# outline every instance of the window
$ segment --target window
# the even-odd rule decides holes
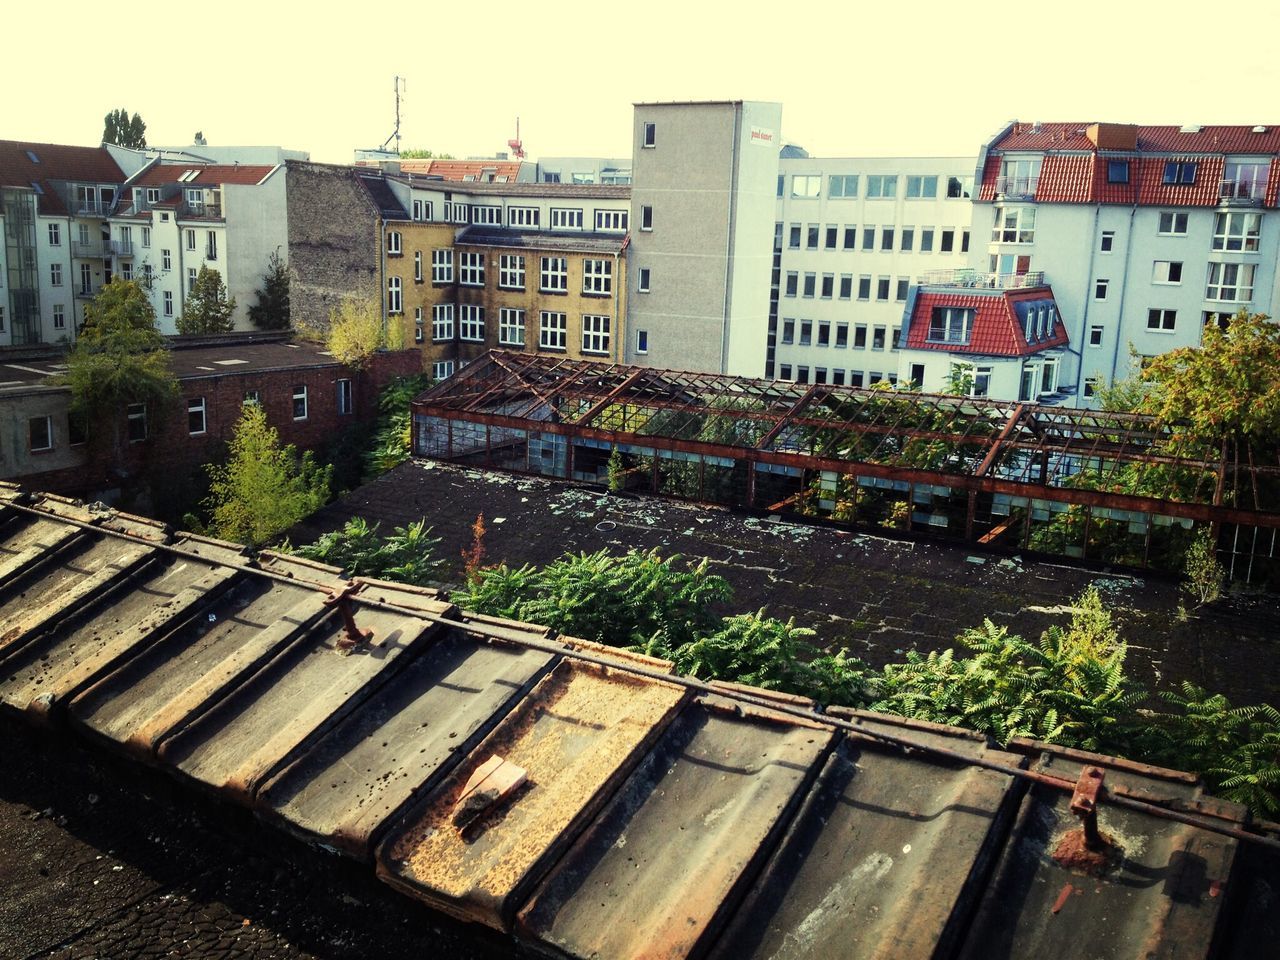
[[[651,231],[653,228],[653,209],[651,205],[641,205],[641,231]]]
[[[432,306],[432,341],[451,341],[454,337],[454,304],[445,303]]]
[[[656,145],[656,123],[652,122],[644,122],[642,126],[642,147],[647,148],[654,148]]]
[[[887,327],[882,326],[874,326],[872,332],[872,350],[882,350],[885,348]]]
[[[818,224],[811,223],[806,226],[806,249],[811,250],[817,250],[819,247],[819,242],[820,228]]]
[[[842,300],[850,300],[852,296],[853,275],[841,275],[840,279],[839,298]]]
[[[1173,332],[1176,324],[1176,310],[1152,308],[1148,310],[1147,329],[1151,331],[1162,332]]]
[[[50,279],[51,285],[57,287],[62,286],[63,279],[62,268],[62,264],[58,263],[54,263],[50,265]]]
[[[60,223],[48,223],[48,244],[52,247],[57,247],[61,246]]]
[[[576,229],[581,230],[583,226],[583,209],[553,208],[550,212],[552,229]]]
[[[170,271],[172,267],[172,262],[171,251],[168,249],[162,249],[162,270],[166,272]]]
[[[471,210],[471,223],[479,225],[502,225],[502,207],[495,205],[474,205]]]
[[[387,300],[387,309],[389,314],[396,315],[403,313],[402,288],[402,280],[398,277],[388,277]]]
[[[29,449],[32,453],[53,450],[53,439],[52,422],[50,416],[37,416],[29,419]]]
[[[414,280],[415,284],[424,282],[423,264],[421,251],[414,251]]]
[[[292,415],[294,420],[304,420],[308,418],[308,389],[306,385],[296,385],[293,390],[292,399]]]
[[[432,369],[432,377],[436,380],[443,380],[453,375],[455,366],[454,361],[450,360],[433,362]]]
[[[479,305],[469,304],[459,305],[459,338],[464,341],[483,342],[485,334],[485,308]]]
[[[905,277],[898,277],[896,283],[895,300],[899,302],[906,302],[909,289],[910,279]]]
[[[167,317],[172,317],[174,312],[174,303],[172,291],[167,290],[163,292],[163,315]]]
[[[397,231],[389,231],[387,234],[387,254],[390,256],[402,256],[402,240],[401,233]]]
[[[786,278],[785,294],[788,298],[797,296],[798,288],[798,272],[794,271],[788,271]]]
[[[867,191],[866,195],[867,199],[890,198],[896,197],[897,175],[868,175],[867,180]]]
[[[813,321],[809,320],[800,320],[800,328],[799,345],[808,346],[812,344],[813,325]]]
[[[218,260],[217,237],[217,233],[211,230],[207,232],[207,239],[205,260]]]
[[[589,259],[583,259],[583,293],[593,295],[610,295],[612,291],[612,261],[605,259]]]
[[[856,388],[862,388],[864,385],[864,375],[863,371],[849,370],[849,386]]]
[[[1099,249],[1101,253],[1112,253],[1114,248],[1115,231],[1102,231],[1100,239],[1100,244]]]
[[[147,440],[147,424],[146,407],[144,403],[128,404],[127,411],[127,435],[129,443],[141,442]]]
[[[914,228],[904,227],[901,232],[900,246],[900,250],[904,252],[912,252],[914,245]]]
[[[784,318],[781,339],[782,344],[790,344],[794,343],[795,329],[795,319]]]
[[[997,243],[1034,243],[1035,207],[995,207],[991,241]]]
[[[1259,245],[1261,214],[1255,213],[1218,213],[1215,219],[1215,227],[1212,248],[1216,250],[1237,251],[1258,251]]]
[[[567,260],[563,257],[544,257],[540,258],[540,290],[548,292],[567,292]]]
[[[1117,184],[1125,184],[1129,183],[1129,160],[1117,160],[1113,159],[1108,161],[1107,172],[1107,177],[1108,183]]]
[[[641,267],[638,271],[638,284],[637,288],[639,293],[646,293],[650,292],[651,286],[651,271],[649,267]]]
[[[193,229],[185,229],[186,249],[189,251],[196,251],[196,231]]]
[[[610,317],[601,315],[582,315],[582,349],[583,353],[607,354],[610,346]]]
[[[65,305],[59,304],[54,304],[52,318],[54,329],[59,330],[65,329]],[[3,325],[0,321],[0,329],[3,329]],[[3,317],[0,317],[1,322]]]
[[[871,293],[871,285],[872,277],[868,275],[863,275],[859,277],[858,288],[858,300],[863,301],[869,301]]]
[[[967,344],[971,335],[975,312],[971,309],[945,307],[932,310],[928,335],[929,342],[957,344]]]
[[[141,228],[141,246],[144,248],[150,248],[151,244],[151,229],[148,225]]]
[[[953,252],[954,246],[954,229],[949,228],[945,228],[941,231],[940,242],[940,252],[948,253]]]
[[[513,228],[517,227],[538,228],[540,224],[540,210],[535,207],[511,207],[507,209],[508,225]]]
[[[827,250],[836,250],[838,245],[839,228],[834,225],[828,225],[825,230],[825,235],[824,248]]]
[[[425,338],[423,308],[420,306],[415,308],[415,319],[414,342],[420,344],[424,342]]]
[[[821,175],[792,175],[792,197],[803,198],[815,198],[820,195]]]
[[[961,238],[961,252],[966,253],[970,250],[970,231],[966,229],[962,231]]]
[[[1012,197],[1033,197],[1038,187],[1038,182],[1043,158],[1015,158],[1002,160],[1000,176],[997,181],[996,193]]]
[[[1240,302],[1252,300],[1255,268],[1255,264],[1219,263],[1214,262],[1209,265],[1206,299]]]
[[[964,177],[948,176],[946,197],[950,199],[964,199],[971,198],[974,179],[972,176]]]
[[[814,384],[824,384],[828,382],[828,372],[826,367],[814,367]]]
[[[198,274],[197,268],[189,267],[187,271],[187,294],[190,295],[194,288]]]
[[[920,243],[920,253],[927,253],[932,252],[934,241],[934,229],[930,227],[921,228]]]
[[[1159,213],[1158,230],[1159,235],[1182,236],[1187,235],[1188,221],[1188,214],[1169,211]]]
[[[1100,386],[1101,380],[1100,376],[1091,376],[1084,379],[1084,397],[1090,398],[1095,396]]]
[[[453,282],[453,251],[449,249],[438,249],[432,251],[432,284],[447,284]]]
[[[419,199],[412,200],[412,219],[415,221],[429,221],[432,217],[432,202]]]
[[[648,340],[648,334],[647,330],[637,330],[636,352],[642,354],[647,354],[649,345]]]
[[[1163,178],[1163,183],[1167,185],[1181,185],[1194,184],[1196,180],[1197,162],[1175,161],[1165,162]]]
[[[781,364],[779,367],[779,380],[789,381],[793,380],[792,366],[789,364]]]
[[[597,210],[595,214],[595,231],[618,232],[626,231],[628,226],[628,212],[620,210]]]
[[[834,274],[824,274],[822,278],[821,295],[822,299],[831,299],[834,294]]]
[[[858,194],[858,175],[834,175],[829,178],[829,198],[856,198]]]
[[[1153,268],[1153,283],[1160,284],[1181,284],[1183,263],[1175,261],[1154,261]]]
[[[875,249],[876,229],[874,226],[864,226],[862,233],[862,251],[872,251]]]
[[[906,177],[905,197],[909,199],[932,199],[937,197],[938,176],[917,176],[911,175]]]
[[[890,297],[890,292],[891,278],[886,276],[877,277],[877,292],[876,299],[879,301],[888,301]]]
[[[816,273],[806,272],[804,276],[803,296],[806,298],[814,298],[816,290]]]
[[[797,223],[792,223],[789,229],[789,249],[801,249],[802,226]]]
[[[560,312],[541,311],[540,315],[539,344],[540,348],[562,350],[566,348],[567,338],[567,314]]]
[[[818,326],[818,332],[817,345],[823,347],[829,347],[830,343],[831,325],[829,321],[819,321]]]
[[[446,204],[446,219],[450,219],[455,223],[464,224],[468,222],[469,214],[469,206],[461,202],[454,202],[452,212],[452,218],[448,217],[448,204]]]
[[[523,346],[525,341],[525,311],[522,309],[502,307],[500,311],[499,320],[499,344],[513,346]]]
[[[884,227],[881,231],[881,245],[880,249],[883,251],[893,251],[894,245],[895,229],[891,227]]]
[[[339,415],[350,415],[354,413],[354,402],[353,381],[349,379],[338,379],[337,384],[337,403]]]
[[[796,369],[796,383],[805,384],[809,383],[809,367],[806,365],[799,365]]]
[[[1107,299],[1109,287],[1109,279],[1099,279],[1095,281],[1094,299],[1099,301]]]
[[[852,250],[856,249],[857,243],[857,228],[853,226],[844,227],[843,250]]]
[[[1088,345],[1092,347],[1102,346],[1103,341],[1103,336],[1104,328],[1100,325],[1091,325],[1089,329],[1088,341]]]
[[[845,382],[845,370],[838,368],[831,370],[831,384],[839,386],[843,386]]]
[[[459,283],[464,286],[485,286],[485,254],[481,252],[461,252],[459,256]]]
[[[188,435],[202,435],[206,433],[207,427],[205,397],[201,397],[187,400]]]
[[[161,199],[161,188],[146,188],[146,202],[148,205],[158,203]]]
[[[524,255],[502,254],[499,260],[500,271],[499,276],[499,287],[514,290],[523,290],[525,286],[525,259]]]

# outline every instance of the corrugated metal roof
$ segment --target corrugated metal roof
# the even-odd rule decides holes
[[[379,876],[440,910],[514,932],[537,950],[570,957],[898,957],[1081,956],[1205,956],[1226,922],[1225,895],[1240,887],[1258,929],[1275,857],[1232,874],[1239,841],[1215,831],[1244,822],[1242,809],[1204,797],[1192,776],[1025,741],[1003,751],[973,733],[859,712],[809,713],[809,703],[748,688],[708,687],[666,675],[669,664],[565,638],[550,638],[546,629],[462,613],[433,591],[342,577],[335,568],[181,534],[142,519],[45,496],[26,501],[14,486],[0,483],[0,707],[31,720],[59,722],[259,813],[307,839],[365,860],[376,843]],[[1214,830],[1177,823],[1103,795],[1098,826],[1114,845],[1097,873],[1059,844],[1077,831],[1065,790],[1087,764],[1103,768],[1107,786],[1151,803],[1210,816]],[[519,771],[511,792],[468,793],[473,774],[496,764]],[[1027,785],[1026,763],[1059,780]],[[348,628],[375,631],[371,640],[353,640]]]

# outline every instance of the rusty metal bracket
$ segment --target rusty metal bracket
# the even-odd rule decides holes
[[[1104,782],[1105,772],[1102,768],[1095,766],[1085,766],[1080,773],[1070,804],[1070,811],[1080,818],[1084,835],[1085,844],[1088,849],[1096,851],[1104,849],[1106,845],[1098,830],[1097,805],[1105,790]]]
[[[353,580],[348,580],[342,587],[331,590],[322,602],[325,607],[336,607],[343,621],[345,636],[337,643],[340,649],[349,650],[363,643],[371,641],[374,635],[372,630],[361,628],[356,624],[351,602],[360,585]]]

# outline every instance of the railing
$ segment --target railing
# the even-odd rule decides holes
[[[194,218],[221,219],[223,217],[221,203],[192,202],[188,201],[181,205],[179,217]]]
[[[100,283],[91,283],[89,284],[80,284],[76,286],[75,298],[79,299],[94,299],[101,290],[103,285]]]
[[[113,202],[108,201],[73,198],[72,205],[73,216],[84,216],[103,217],[109,214]]]
[[[964,268],[959,269],[928,271],[921,276],[921,285],[969,288],[1004,289],[1018,289],[1045,286],[1047,282],[1044,271],[1028,271],[1020,273],[986,273]]]
[[[1219,198],[1226,202],[1250,205],[1260,205],[1264,200],[1266,189],[1265,179],[1260,182],[1256,180],[1221,180],[1219,187]]]
[[[1018,198],[1029,199],[1034,198],[1038,187],[1039,176],[1020,177],[1016,176],[999,176],[996,180],[996,193],[1007,198]]]
[[[73,258],[94,259],[101,259],[105,254],[105,248],[103,242],[99,237],[86,242],[73,239],[71,246]]]
[[[110,244],[111,251],[115,256],[129,257],[133,256],[133,244],[132,240],[121,240],[112,240]]]

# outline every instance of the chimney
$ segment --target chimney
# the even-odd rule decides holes
[[[1111,150],[1128,151],[1137,150],[1137,125],[1127,124],[1096,123],[1088,126],[1085,133],[1098,150]]]

